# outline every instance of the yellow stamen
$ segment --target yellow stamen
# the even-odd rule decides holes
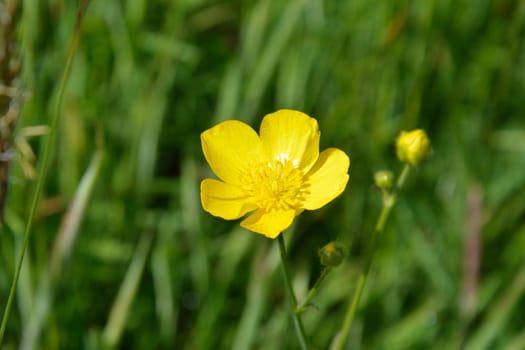
[[[277,210],[298,209],[302,208],[301,204],[304,201],[307,194],[307,185],[304,181],[303,173],[299,168],[294,166],[293,162],[283,157],[279,157],[279,159],[257,164],[249,169],[244,180],[243,189],[258,207],[265,209],[267,211]]]

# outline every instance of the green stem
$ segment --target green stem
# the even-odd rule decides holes
[[[108,320],[102,334],[102,338],[104,345],[104,349],[114,349],[118,347],[132,303],[135,299],[140,282],[144,272],[144,268],[146,264],[152,241],[154,236],[152,232],[145,231],[142,235],[130,263],[124,279],[121,284],[116,298],[109,313]]]
[[[280,234],[278,237],[278,241],[281,259],[281,265],[284,277],[288,292],[290,305],[291,309],[291,313],[297,337],[302,350],[308,350],[304,328],[301,320],[298,314],[294,312],[297,307],[297,301],[290,276],[289,270],[287,264],[287,257],[285,245],[284,240]]]
[[[303,312],[310,306],[310,302],[315,296],[322,282],[331,270],[331,266],[325,266],[322,271],[320,275],[314,285],[310,290],[307,296],[305,301],[302,304],[302,305],[296,308],[295,311],[296,314],[299,314]]]
[[[49,132],[45,143],[39,172],[24,233],[22,245],[17,261],[14,274],[0,327],[0,346],[1,346],[9,317],[15,294],[26,250],[29,242],[30,233],[43,188],[49,165],[49,161],[54,143],[59,116],[62,108],[62,104],[66,86],[70,75],[70,72],[80,35],[80,23],[88,1],[84,0],[81,4],[78,12],[77,21],[73,35],[71,48],[68,57],[60,85],[55,111],[51,121]]]
[[[400,175],[399,176],[396,183],[396,191],[399,191],[403,186],[406,181],[407,178],[411,168],[411,166],[407,164],[405,164]]]
[[[332,342],[330,349],[333,350],[339,350],[343,349],[345,343],[353,321],[355,317],[355,314],[361,298],[375,253],[378,238],[382,233],[383,231],[390,213],[396,202],[397,194],[404,184],[410,171],[410,165],[406,164],[398,178],[394,192],[390,193],[384,193],[382,203],[382,209],[378,218],[372,238],[369,252],[363,269],[359,276],[357,285],[348,308],[341,328],[337,333]]]

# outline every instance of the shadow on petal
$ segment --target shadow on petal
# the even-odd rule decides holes
[[[309,193],[303,204],[304,208],[308,210],[313,210],[321,208],[341,194],[344,190],[349,179],[348,171],[350,163],[349,157],[341,150],[334,148],[330,148],[325,150],[320,154],[319,159],[307,175],[306,181],[307,181]]]
[[[260,209],[241,222],[241,226],[249,230],[266,236],[266,237],[274,239],[291,225],[295,216],[295,209],[285,210],[276,210],[268,212],[262,209]]]
[[[204,210],[215,216],[230,220],[240,218],[248,212],[256,209],[257,207],[249,202],[249,199],[243,191],[239,187],[216,180],[212,179],[206,179],[201,182],[201,202]]]

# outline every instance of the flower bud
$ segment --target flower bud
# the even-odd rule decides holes
[[[345,251],[345,247],[341,244],[334,241],[327,244],[319,250],[318,254],[319,254],[321,264],[325,266],[335,267],[341,264],[346,255]]]
[[[396,141],[396,147],[397,155],[399,160],[414,166],[418,165],[420,161],[426,158],[430,151],[430,141],[424,130],[420,129],[418,129],[408,132],[402,131]]]
[[[377,171],[374,175],[374,181],[375,185],[381,189],[385,189],[386,190],[390,188],[392,186],[394,177],[392,172],[387,170],[379,170],[381,171]]]

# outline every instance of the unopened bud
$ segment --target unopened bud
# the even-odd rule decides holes
[[[417,129],[409,132],[402,131],[396,141],[396,149],[399,160],[414,166],[418,165],[420,161],[426,158],[430,152],[430,141],[424,130],[420,129]]]
[[[392,186],[394,177],[392,172],[387,170],[379,170],[381,171],[377,171],[374,175],[374,182],[376,186],[382,189],[388,189]]]
[[[321,265],[335,267],[341,264],[346,255],[345,251],[345,247],[341,244],[334,241],[327,244],[320,249],[318,253],[320,258]]]

